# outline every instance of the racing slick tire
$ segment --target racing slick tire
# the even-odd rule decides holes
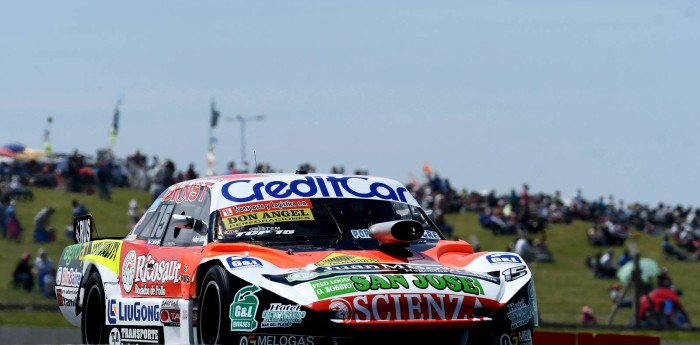
[[[209,269],[204,277],[200,290],[200,294],[198,310],[198,336],[201,344],[228,344],[233,342],[234,335],[231,331],[231,321],[229,317],[229,307],[233,301],[234,294],[228,273],[222,266],[214,266]]]
[[[81,326],[82,340],[83,344],[103,344],[108,343],[105,319],[105,295],[101,278],[98,272],[94,272],[90,274],[86,283],[84,302],[82,308]]]

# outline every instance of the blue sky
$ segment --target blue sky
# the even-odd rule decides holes
[[[590,1],[469,2],[457,1],[408,1],[138,2],[100,3],[92,1],[7,3],[0,12],[0,143],[17,141],[39,149],[48,116],[53,116],[52,143],[55,151],[90,151],[107,146],[113,108],[118,97],[124,97],[116,154],[124,156],[137,150],[173,159],[181,170],[192,161],[201,172],[205,169],[210,100],[214,98],[223,117],[215,131],[220,171],[228,160],[240,161],[240,126],[226,117],[266,114],[266,120],[247,124],[247,155],[290,172],[303,162],[312,162],[321,173],[340,163],[348,169],[365,168],[373,174],[407,181],[410,173],[420,176],[424,160],[456,187],[504,192],[525,182],[536,192],[572,194],[580,187],[587,198],[611,194],[626,201],[665,202],[699,206],[700,54],[700,5],[692,1]]]

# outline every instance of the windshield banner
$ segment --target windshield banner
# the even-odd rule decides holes
[[[313,214],[311,210],[312,204],[309,198],[301,199],[288,199],[247,203],[228,207],[221,209],[220,212],[226,229],[233,229],[251,225],[275,222],[304,221],[314,220]]]

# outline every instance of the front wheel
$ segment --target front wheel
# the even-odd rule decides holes
[[[231,323],[228,313],[229,307],[233,300],[232,288],[228,274],[221,266],[214,266],[209,269],[204,278],[200,290],[198,314],[198,335],[201,343],[206,344],[228,344],[232,342]]]
[[[107,338],[105,320],[105,295],[101,279],[99,273],[94,272],[89,275],[86,285],[81,322],[82,340],[84,344],[103,344],[107,343]]]

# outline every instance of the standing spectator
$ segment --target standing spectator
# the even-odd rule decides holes
[[[50,220],[51,216],[54,212],[54,209],[51,207],[47,207],[40,210],[37,214],[34,219],[35,231],[35,242],[39,243],[52,242],[55,240],[55,236],[54,229],[50,225]]]
[[[36,274],[39,291],[44,297],[51,297],[53,293],[53,287],[50,281],[55,281],[53,261],[49,258],[45,249],[41,247],[38,251],[38,255],[35,261],[34,268]]]
[[[86,206],[82,203],[78,202],[78,200],[74,199],[71,201],[73,211],[72,211],[74,219],[76,217],[87,215],[89,214],[89,211]]]
[[[14,240],[18,241],[20,240],[23,228],[22,228],[21,224],[16,216],[16,200],[11,200],[9,205],[5,210],[5,219],[7,230],[7,238],[10,240]]]
[[[111,166],[111,162],[107,162],[107,163],[103,160],[99,160],[98,166],[96,175],[97,179],[99,198],[107,201],[111,200],[111,180],[112,176],[111,172],[112,168]]]
[[[16,288],[22,288],[28,292],[33,289],[34,282],[34,278],[32,274],[30,259],[31,256],[29,252],[24,252],[22,255],[13,272],[13,286]]]
[[[195,172],[193,163],[190,163],[188,169],[185,174],[184,178],[186,179],[184,180],[192,180],[198,178],[198,174]]]

